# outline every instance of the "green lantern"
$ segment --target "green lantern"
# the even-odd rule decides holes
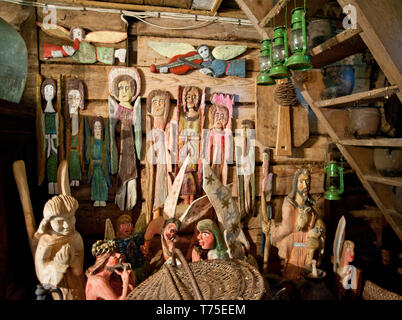
[[[271,44],[271,40],[269,39],[265,39],[261,41],[260,66],[260,73],[257,79],[257,84],[259,85],[266,86],[273,85],[277,82],[273,79],[269,76],[270,69],[272,65]]]
[[[285,64],[287,60],[288,56],[287,31],[286,26],[279,26],[274,29],[274,34],[272,48],[272,60],[273,64],[269,74],[272,78],[277,79],[281,79],[290,78],[290,74]]]
[[[306,22],[305,17],[306,13],[306,9],[302,7],[299,7],[292,10],[291,27],[290,47],[292,53],[291,57],[287,60],[286,65],[289,69],[295,70],[302,71],[308,70],[312,68],[311,55],[306,54],[307,48],[307,43]]]
[[[343,171],[343,168],[338,166],[335,161],[331,161],[324,170],[324,187],[325,193],[324,198],[328,200],[339,200],[341,199],[340,195],[344,192]],[[337,185],[337,181],[339,178],[339,188]]]

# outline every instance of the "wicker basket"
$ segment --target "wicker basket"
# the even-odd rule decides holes
[[[368,280],[366,280],[362,296],[364,300],[402,300],[402,296],[399,295],[393,292],[387,290],[383,288]]]
[[[137,287],[127,296],[127,300],[196,300],[197,296],[191,281],[193,275],[204,300],[258,300],[262,298],[265,292],[264,280],[262,276],[256,268],[244,261],[231,259],[227,260],[219,259],[188,263],[192,276],[182,264],[176,267],[166,264],[156,273],[148,278]]]

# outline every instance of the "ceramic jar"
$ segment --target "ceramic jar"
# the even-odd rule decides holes
[[[375,136],[378,132],[380,127],[381,122],[381,118],[380,111],[377,107],[355,107],[349,109],[349,122],[348,126],[349,134],[359,138]]]
[[[375,167],[379,173],[383,176],[387,176],[394,177],[402,176],[402,149],[382,148],[374,148],[374,163]]]

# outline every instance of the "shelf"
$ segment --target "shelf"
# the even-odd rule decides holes
[[[318,101],[314,103],[315,107],[322,108],[330,107],[331,108],[348,106],[349,105],[354,105],[354,103],[358,103],[358,104],[371,102],[381,100],[388,96],[388,97],[394,94],[399,92],[399,88],[395,85],[394,86],[384,87],[385,88],[374,89],[369,91],[361,92],[349,95],[331,99]]]
[[[378,139],[372,138],[374,139],[343,139],[338,142],[342,145],[357,146],[378,147],[402,147],[402,138],[376,138]]]
[[[402,177],[385,177],[376,172],[371,172],[368,174],[363,176],[366,180],[379,183],[395,186],[402,187]]]
[[[313,48],[310,53],[312,57],[312,63],[314,68],[320,68],[324,66],[340,60],[357,53],[363,52],[367,48],[360,36],[362,30],[358,25],[357,29],[349,29],[345,30],[323,43]]]

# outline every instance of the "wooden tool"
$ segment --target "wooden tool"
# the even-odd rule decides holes
[[[290,156],[292,153],[291,131],[290,118],[290,106],[278,106],[278,119],[277,132],[276,151],[276,155],[283,156]]]
[[[36,247],[38,242],[34,235],[37,229],[36,224],[34,217],[32,205],[27,181],[25,165],[23,160],[18,160],[13,163],[13,170],[14,176],[17,186],[23,210],[28,238],[31,250],[33,257],[35,256]]]
[[[68,164],[67,160],[63,160],[60,164],[58,170],[58,178],[57,178],[59,194],[67,195],[71,195],[70,183],[69,176],[69,171]]]

